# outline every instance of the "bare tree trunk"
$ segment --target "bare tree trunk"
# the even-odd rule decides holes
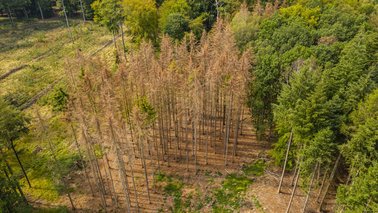
[[[232,162],[234,162],[234,159],[236,155],[238,139],[240,122],[240,118],[241,110],[242,106],[240,104],[238,108],[237,114],[236,117],[237,115],[236,122],[234,132],[234,136],[233,153]]]
[[[293,133],[291,130],[290,137],[288,143],[288,145],[285,157],[284,166],[282,171],[280,180],[278,188],[278,195],[281,192],[281,190],[280,192],[281,188],[285,172],[287,163],[288,157],[289,152],[292,140]]]
[[[68,191],[67,195],[69,199],[71,206],[72,209],[75,213],[76,208],[75,207],[70,193]]]
[[[339,162],[341,158],[341,154],[339,154],[335,163],[334,167],[332,171],[328,182],[325,189],[325,192],[320,201],[320,204],[318,210],[321,211],[322,209],[323,204],[326,196],[328,192],[329,187],[331,184],[335,175]]]
[[[49,148],[53,158],[54,162],[58,168],[58,172],[62,171],[61,170],[61,165],[58,161],[57,159],[55,150],[53,145],[51,141],[49,140],[48,139]],[[62,183],[63,181],[64,191],[68,192],[67,193],[67,195],[69,199],[71,206],[71,207],[74,212],[76,208],[75,207],[72,200],[71,195],[68,188],[68,185],[64,179],[63,177]],[[41,126],[44,133],[45,135],[47,131],[47,127],[44,124],[44,122],[41,116],[37,110],[37,115]]]
[[[12,140],[9,141],[9,142],[12,149],[15,155],[20,166],[25,177],[30,188],[32,187],[28,177],[21,161],[19,158],[19,157],[15,148]]]
[[[25,15],[26,19],[30,18],[29,17],[27,12],[25,8],[23,8],[23,11]]]
[[[308,201],[311,195],[311,191],[313,184],[315,176],[315,173],[318,167],[319,163],[316,163],[315,168],[314,168],[310,183],[309,187],[305,201],[304,205],[303,210],[302,212],[304,213],[306,212],[306,208],[308,203]]]
[[[189,132],[189,128],[188,126],[190,125],[189,116],[189,108],[187,111],[187,121],[185,129],[186,129],[185,144],[186,142],[185,146],[186,154],[186,170],[189,171],[189,151],[190,153],[189,146],[189,138],[188,136]]]
[[[206,146],[205,151],[206,152],[205,165],[208,165],[208,148],[209,144],[208,144],[211,139],[211,135],[212,121],[212,117],[213,109],[212,104],[213,106],[213,101],[210,96],[209,94],[210,102],[210,115],[208,117],[208,124],[206,125],[207,127],[207,137],[205,138],[206,142]],[[211,142],[210,141],[210,146],[211,146]]]
[[[321,186],[318,193],[316,201],[317,200],[319,203],[319,199],[325,183],[326,178],[328,174],[329,169],[328,167],[325,173],[322,181]]]
[[[300,166],[296,175],[295,182],[292,193],[290,199],[286,212],[287,213],[289,213],[292,203],[293,199],[295,195],[296,190],[298,181],[299,180],[300,172]]]
[[[146,160],[145,159],[144,152],[143,143],[140,139],[140,138],[138,139],[141,151],[141,156],[143,164],[144,170],[145,179],[146,183],[146,188],[148,196],[149,202],[151,205],[151,199],[150,197],[149,184],[147,170]]]
[[[124,34],[123,23],[120,24],[121,34],[122,40],[123,52],[125,56],[126,59],[126,54],[125,54],[127,51],[127,47],[126,49]]]
[[[135,182],[134,174],[134,170],[132,165],[131,164],[131,163],[129,159],[130,164],[130,168],[132,179],[133,189],[135,194],[135,198],[138,210],[139,213],[139,207],[140,209],[138,195]],[[130,159],[130,155],[129,158]]]
[[[10,20],[13,27],[15,26],[11,12],[10,8],[8,7],[10,6],[7,6],[8,16]]]
[[[25,195],[24,194],[22,189],[19,184],[18,180],[15,181],[16,185],[16,186],[24,202],[28,205],[28,202]],[[13,176],[13,171],[11,167],[5,158],[4,157],[4,161],[6,165],[6,166],[8,169],[9,173]],[[4,167],[4,171],[8,178],[9,179],[8,175],[5,168]],[[0,148],[0,153],[2,153],[3,154],[1,149]]]
[[[231,94],[230,100],[228,108],[227,117],[226,129],[226,133],[224,142],[225,148],[224,156],[225,162],[225,166],[227,166],[228,148],[229,139],[230,135],[231,121],[232,110],[233,94]]]
[[[69,30],[70,35],[71,37],[72,43],[74,43],[74,39],[73,36],[69,23],[68,18],[65,7],[64,2],[64,0],[61,0],[63,10],[66,22],[66,25]]]
[[[197,151],[198,153],[197,148],[197,126],[195,123],[194,128],[194,142],[195,158],[195,174],[199,173],[198,172],[198,166]]]
[[[84,9],[82,0],[79,0],[81,9],[82,11],[83,22],[85,23],[86,21],[85,14],[85,10]]]
[[[160,172],[160,161],[159,150],[159,146],[157,142],[156,127],[156,125],[154,121],[152,129],[153,133],[154,146],[156,154],[158,167],[158,171]]]
[[[12,183],[12,186],[11,187],[15,194],[20,194],[21,198],[22,198],[26,205],[28,205],[28,203],[24,194],[23,193],[23,192],[19,186],[17,179],[16,181],[15,181],[18,188],[19,188],[19,193],[16,188]],[[12,181],[5,167],[4,169],[3,167],[3,171],[9,182],[11,182]],[[9,212],[13,212],[9,209],[8,208]]]
[[[218,21],[219,18],[219,13],[220,15],[219,10],[219,1],[217,0],[215,0],[216,7],[217,15],[216,17]]]
[[[118,49],[116,41],[116,36],[115,32],[112,32],[113,36],[113,40],[114,46],[117,54],[118,56]]]
[[[44,17],[43,12],[40,5],[39,1],[37,0],[37,5],[40,12],[41,18],[43,21],[44,19]]]
[[[295,177],[299,169],[299,164],[300,158],[301,157],[297,156],[297,161],[295,165],[294,172],[291,182],[291,186],[293,186],[294,185]]]
[[[113,128],[113,124],[111,119],[109,119],[109,125],[111,133],[112,141],[114,148],[116,152],[117,159],[121,181],[125,195],[126,199],[127,207],[127,212],[131,212],[131,201],[130,196],[128,183],[127,176],[123,159],[121,155],[119,145],[116,139],[115,133]]]
[[[84,159],[82,154],[80,148],[75,131],[73,126],[72,123],[70,124],[72,133],[74,137],[74,139],[75,145],[78,151],[79,157],[79,158],[81,161],[81,166],[83,167],[86,179],[90,187],[90,188],[92,195],[93,196],[94,196],[94,192],[92,184],[91,184],[87,169],[83,162],[84,162]]]
[[[114,182],[113,177],[111,171],[111,169],[107,153],[105,153],[104,156],[105,156],[105,160],[107,167],[109,175],[110,180],[111,184],[110,182],[111,189],[110,190],[113,199],[112,199],[114,204],[115,204],[118,209],[119,206],[117,193],[116,191]]]
[[[85,128],[82,128],[82,134],[86,144],[86,148],[87,154],[89,158],[90,166],[91,164],[91,169],[96,181],[95,181],[99,191],[100,191],[100,195],[102,203],[102,204],[106,210],[106,205],[105,194],[103,190],[103,187],[101,178],[99,175],[94,162],[92,161],[97,161],[93,153],[94,153],[88,137],[86,133],[86,132]]]
[[[244,121],[243,123],[244,119],[244,108],[243,106],[242,110],[240,122],[240,135],[243,135],[243,125]]]

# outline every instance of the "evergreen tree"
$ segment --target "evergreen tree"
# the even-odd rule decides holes
[[[340,206],[347,212],[376,212],[378,209],[378,183],[377,179],[378,173],[378,90],[376,89],[367,97],[366,101],[360,103],[358,109],[351,114],[352,124],[348,128],[350,136],[350,140],[341,147],[342,153],[346,160],[349,166],[349,175],[350,182],[340,187],[337,194],[337,200]]]
[[[27,175],[24,167],[20,159],[17,150],[16,152],[15,142],[19,137],[28,132],[27,124],[28,120],[25,118],[21,112],[9,105],[2,99],[0,99],[0,143],[7,148],[12,150],[15,156],[30,187],[31,185],[29,179]]]

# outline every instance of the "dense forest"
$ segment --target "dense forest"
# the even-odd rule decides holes
[[[0,212],[277,212],[378,212],[378,0],[90,0],[0,0],[0,129]]]

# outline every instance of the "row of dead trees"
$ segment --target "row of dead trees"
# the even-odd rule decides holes
[[[220,156],[225,166],[237,156],[238,139],[243,127],[243,114],[251,57],[250,52],[239,53],[229,27],[219,21],[211,33],[203,35],[200,42],[191,37],[178,44],[165,36],[162,40],[159,51],[155,50],[151,44],[143,43],[138,50],[129,54],[127,60],[118,64],[116,70],[110,70],[105,62],[90,60],[78,55],[77,60],[68,64],[66,69],[71,91],[70,113],[69,117],[72,123],[72,129],[80,154],[88,166],[84,170],[92,192],[99,191],[103,209],[107,206],[106,195],[111,195],[113,206],[120,207],[111,166],[111,159],[115,159],[126,203],[122,208],[126,208],[128,212],[132,211],[131,195],[133,195],[136,207],[139,207],[137,190],[134,175],[135,168],[143,168],[146,190],[149,201],[151,202],[149,177],[155,175],[148,172],[154,167],[155,171],[160,171],[160,166],[164,164],[169,167],[173,162],[186,163],[186,171],[198,172],[200,165],[200,161],[209,164],[209,156]],[[95,153],[99,146],[102,154],[101,159]],[[131,177],[131,185],[127,177]]]

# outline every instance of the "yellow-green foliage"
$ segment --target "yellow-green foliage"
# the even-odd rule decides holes
[[[317,26],[320,15],[321,10],[320,7],[311,8],[305,7],[299,4],[297,4],[289,7],[280,9],[280,12],[284,17],[289,18],[302,18],[305,22],[311,26]]]
[[[158,15],[156,6],[155,1],[151,0],[124,0],[123,2],[124,14],[125,12],[126,25],[129,30],[134,37],[135,40],[138,44],[142,39],[146,38],[156,42],[158,30]]]
[[[190,11],[190,8],[186,0],[165,0],[159,9],[159,23],[160,29],[164,29],[166,25],[167,19],[168,16],[173,13],[179,13],[185,16],[187,16],[189,11]]]

